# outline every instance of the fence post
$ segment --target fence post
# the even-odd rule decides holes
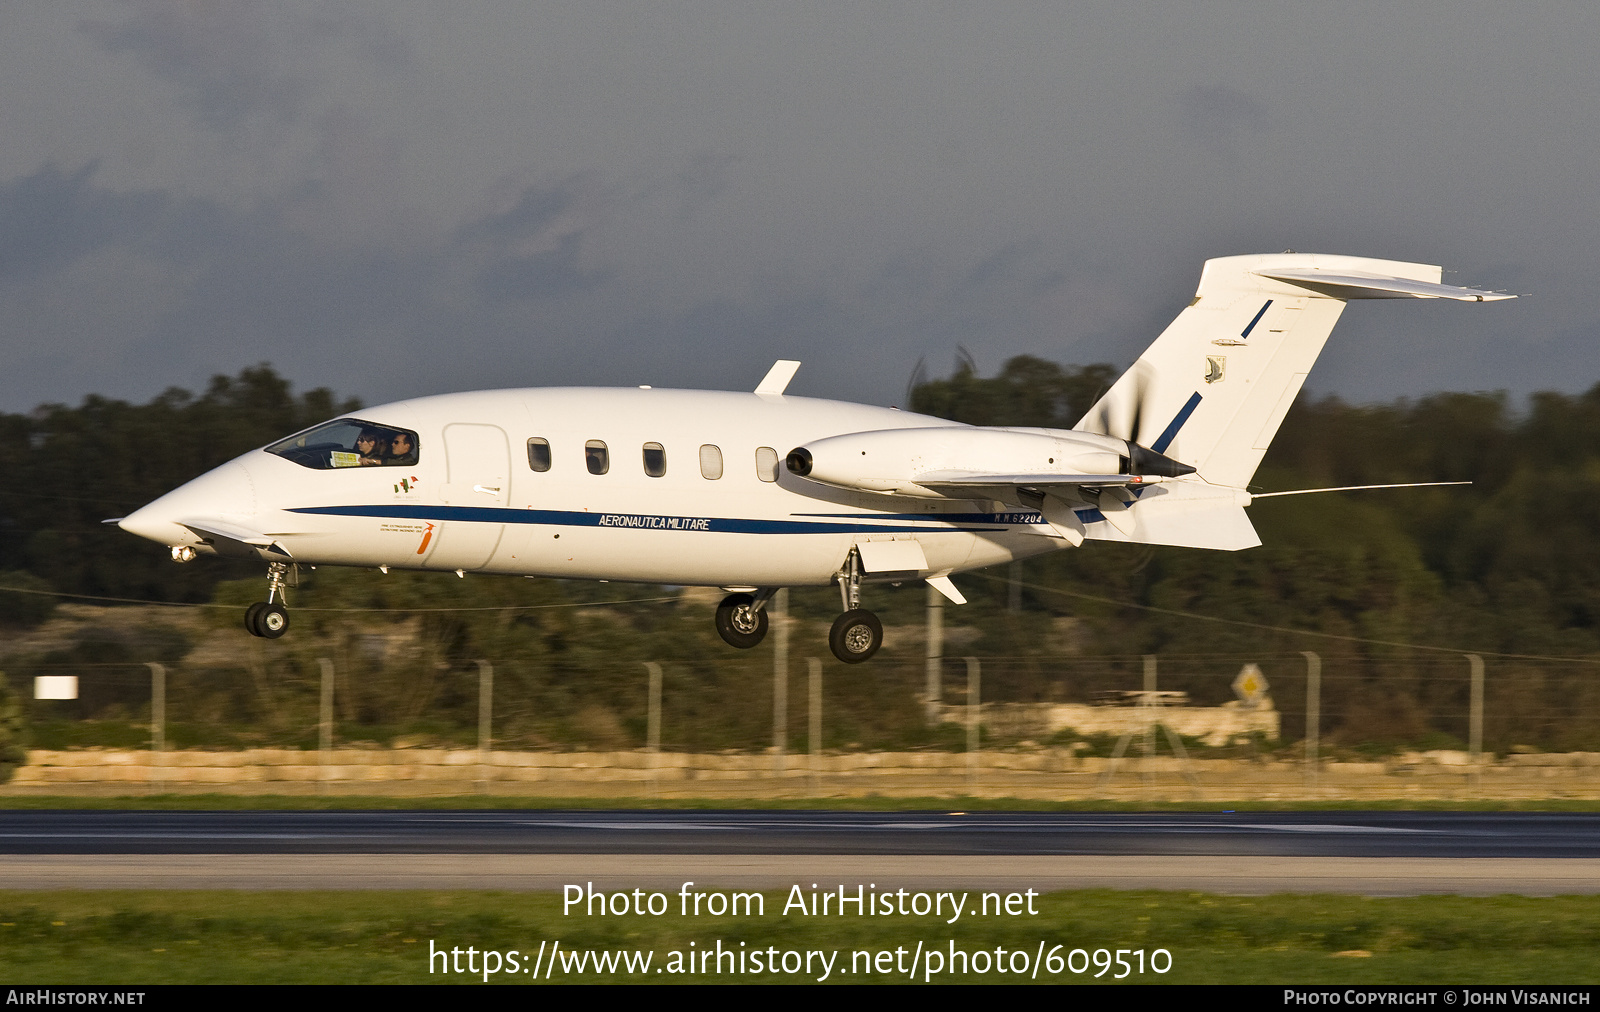
[[[978,658],[969,656],[965,660],[967,671],[968,725],[967,743],[968,749],[968,779],[969,789],[976,789],[978,781],[980,757],[981,671]]]
[[[943,617],[945,598],[931,585],[927,587],[925,654],[925,721],[932,728],[940,723],[942,703]]]
[[[480,659],[476,662],[479,668],[479,793],[486,793],[488,786],[488,768],[490,760],[492,721],[493,669],[488,661]]]
[[[1484,678],[1484,665],[1480,655],[1467,654],[1471,676],[1469,722],[1470,787],[1475,794],[1479,792],[1481,785],[1482,741]]]
[[[781,780],[786,770],[787,724],[787,680],[789,660],[788,588],[777,590],[768,609],[776,623],[775,638],[773,688],[773,728],[774,744],[773,775]]]
[[[330,771],[333,730],[334,665],[329,658],[317,658],[321,671],[321,688],[319,726],[319,764],[320,768],[319,791],[326,792]]]
[[[1307,663],[1306,702],[1306,734],[1304,784],[1308,789],[1315,789],[1318,784],[1319,769],[1320,703],[1320,686],[1321,666],[1320,655],[1311,651],[1301,651]]]
[[[820,659],[808,657],[809,679],[809,708],[808,712],[810,757],[810,778],[812,795],[816,795],[819,790],[819,783],[821,756],[822,718],[821,712],[822,696],[822,664]]]
[[[1146,719],[1144,723],[1143,750],[1146,760],[1153,758],[1155,748],[1155,727],[1156,719],[1154,711],[1157,687],[1157,655],[1143,655],[1143,695],[1141,699],[1142,714]],[[1153,775],[1149,761],[1145,765],[1143,780],[1147,786],[1152,783]]]
[[[647,748],[649,771],[652,789],[657,789],[657,775],[660,746],[661,714],[662,668],[658,662],[643,662],[648,674]]]
[[[165,723],[166,695],[166,672],[163,665],[153,662],[145,662],[151,673],[151,708],[152,762],[149,775],[150,782],[164,782]]]

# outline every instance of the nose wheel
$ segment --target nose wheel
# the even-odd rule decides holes
[[[247,630],[254,636],[271,639],[280,638],[289,628],[289,617],[287,611],[280,603],[256,602],[247,609],[244,623]]]
[[[282,637],[289,627],[289,616],[283,603],[289,569],[286,563],[271,563],[268,568],[268,601],[253,603],[245,613],[244,624],[247,631],[258,637],[272,639]]]

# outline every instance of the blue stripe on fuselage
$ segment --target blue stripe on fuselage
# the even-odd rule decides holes
[[[319,515],[431,521],[460,521],[625,529],[697,531],[711,533],[778,534],[900,533],[941,532],[942,528],[925,526],[709,517],[692,517],[620,513],[409,504],[302,507],[287,512]],[[1000,524],[1009,522],[998,518],[1011,514],[983,514],[937,515],[897,514],[884,519],[922,519],[937,523],[949,523],[951,516],[961,516],[965,522]],[[974,533],[996,533],[1006,531],[1005,526],[955,527],[959,531]],[[994,517],[986,521],[964,519],[979,517]]]

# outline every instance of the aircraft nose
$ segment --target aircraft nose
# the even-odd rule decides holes
[[[241,518],[254,515],[257,507],[254,485],[249,471],[240,461],[231,461],[162,496],[120,520],[118,526],[131,533],[162,544],[173,546],[198,543],[199,537],[184,525],[183,521],[210,518]]]

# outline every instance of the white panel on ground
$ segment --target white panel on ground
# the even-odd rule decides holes
[[[69,700],[78,698],[78,676],[37,676],[34,681],[34,698],[41,700]]]

